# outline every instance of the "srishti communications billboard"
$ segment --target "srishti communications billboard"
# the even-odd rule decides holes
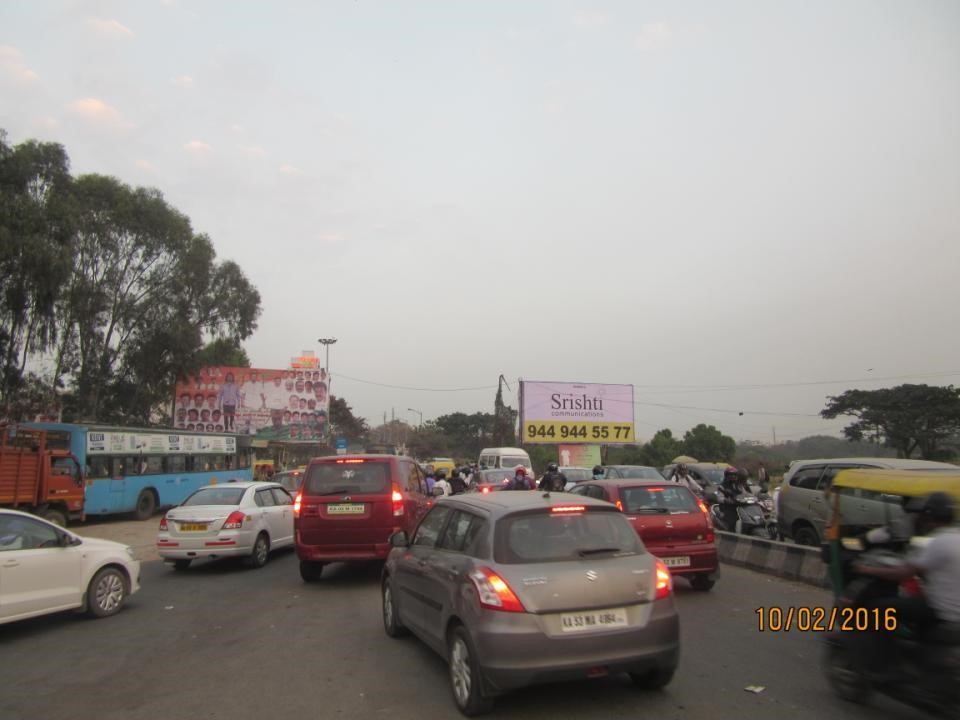
[[[520,381],[520,443],[563,444],[635,444],[634,390],[632,385],[558,382]]]
[[[314,370],[298,369],[281,370],[216,366],[201,369],[196,376],[187,377],[176,384],[173,427],[180,430],[248,435],[268,440],[291,441],[329,441],[329,378],[325,369]]]

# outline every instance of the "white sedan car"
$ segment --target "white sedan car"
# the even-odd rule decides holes
[[[293,499],[278,482],[250,482],[231,482],[203,487],[192,494],[179,506],[168,511],[161,521],[156,545],[159,556],[179,570],[187,569],[193,560],[204,558],[244,557],[254,567],[261,567],[266,564],[271,550],[294,545]]]
[[[104,617],[115,614],[120,610],[128,596],[140,590],[140,563],[134,557],[132,548],[112,541],[80,537],[65,529],[30,514],[8,509],[0,509],[0,624],[46,614],[75,609],[84,610],[95,617]]]

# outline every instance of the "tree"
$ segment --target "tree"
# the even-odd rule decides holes
[[[909,459],[918,448],[923,459],[933,459],[939,456],[939,446],[952,435],[960,431],[960,388],[905,384],[892,388],[867,391],[854,389],[828,399],[827,407],[820,413],[824,418],[831,419],[844,415],[856,417],[856,421],[844,428],[844,434],[850,441],[861,441],[872,436],[879,442],[896,449],[898,457]]]
[[[206,345],[197,353],[193,363],[197,369],[218,366],[250,368],[251,363],[246,352],[236,339],[231,337],[216,338]]]
[[[736,451],[736,444],[733,438],[724,435],[714,426],[701,423],[684,434],[682,453],[695,457],[702,462],[729,462],[734,458]]]
[[[0,129],[0,352],[0,402],[8,411],[21,382],[27,359],[32,353],[44,353],[55,338],[55,309],[57,298],[71,269],[69,246],[71,228],[72,179],[69,174],[69,161],[63,147],[58,144],[29,141],[13,148],[6,143],[6,133]]]
[[[662,467],[672,462],[673,458],[681,454],[681,445],[680,441],[674,438],[670,429],[660,429],[653,437],[650,441],[643,446],[644,453],[646,456],[646,463],[655,467]]]
[[[330,423],[334,433],[340,436],[346,437],[350,441],[357,442],[368,432],[369,428],[365,419],[355,416],[350,405],[342,398],[330,395]]]
[[[481,449],[487,446],[492,437],[495,424],[495,415],[477,412],[470,415],[459,412],[437,417],[434,424],[448,438],[448,443],[456,457],[463,458],[478,458]]]
[[[503,403],[502,385],[506,382],[502,374],[499,379],[498,390],[495,398],[494,411],[494,423],[492,435],[494,445],[500,447],[511,447],[516,445],[516,438],[515,425],[518,413]]]

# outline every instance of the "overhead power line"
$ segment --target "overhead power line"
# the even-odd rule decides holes
[[[429,388],[402,386],[365,380],[338,373],[336,377],[354,381],[365,384],[394,389],[407,390],[423,392],[459,392],[497,389],[499,385],[493,385],[459,388]]]

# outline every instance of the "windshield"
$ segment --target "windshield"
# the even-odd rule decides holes
[[[592,479],[591,471],[581,468],[560,468],[560,472],[564,474],[569,482],[583,482]]]
[[[503,457],[501,460],[501,467],[505,467],[514,468],[519,465],[523,465],[525,467],[529,467],[530,463],[529,459],[524,457]]]
[[[496,470],[494,471],[482,471],[480,475],[479,482],[482,484],[486,483],[501,484],[506,480],[509,480],[513,478],[513,470]]]
[[[624,513],[687,513],[699,510],[690,491],[680,486],[666,486],[662,487],[643,487],[621,488],[620,495],[624,508]]]
[[[278,475],[274,476],[273,481],[278,483],[289,492],[294,492],[298,491],[303,477],[302,473],[283,473]]]
[[[644,552],[643,546],[637,534],[622,513],[600,509],[581,513],[563,514],[547,510],[508,516],[497,524],[496,561],[507,564],[518,564],[561,561],[576,561],[606,552],[624,554],[635,554]]]
[[[723,480],[723,471],[716,469],[711,469],[707,470],[700,470],[700,472],[710,484],[722,484]]]
[[[648,467],[618,467],[618,471],[624,478],[637,479],[643,479],[660,480],[664,479],[662,475],[656,469]]]
[[[242,488],[215,487],[211,488],[203,488],[197,491],[187,498],[182,504],[182,506],[201,506],[224,505],[239,505],[240,502],[246,490]]]
[[[347,462],[327,462],[311,465],[307,472],[304,488],[304,495],[320,495],[344,493],[371,494],[387,492],[389,485],[389,464],[385,461]]]

